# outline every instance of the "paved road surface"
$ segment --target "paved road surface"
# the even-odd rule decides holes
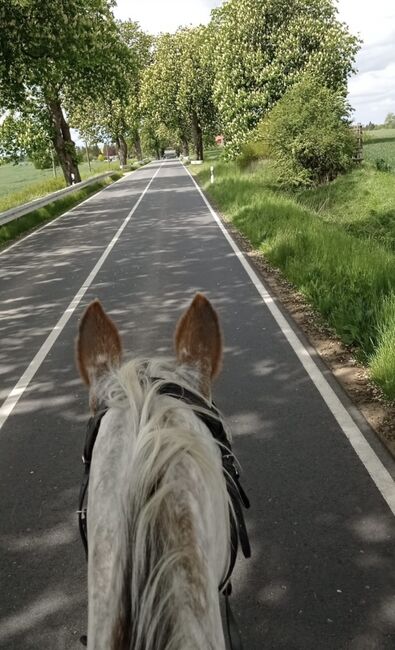
[[[150,181],[157,174],[117,241],[51,349],[0,431],[0,647],[9,650],[64,650],[79,648],[78,636],[86,630],[85,562],[77,531],[75,512],[81,472],[80,457],[87,415],[86,394],[74,370],[73,345],[78,318],[89,301],[98,296],[121,328],[129,354],[169,353],[175,320],[197,290],[206,292],[220,312],[226,343],[224,370],[214,392],[234,431],[236,451],[244,467],[243,482],[252,500],[252,509],[248,519],[254,558],[237,563],[233,602],[247,650],[389,650],[395,648],[394,516],[221,232],[185,169],[178,162],[154,163],[110,187],[0,256],[0,399],[6,399],[84,282]],[[389,470],[394,471],[387,457],[382,457]]]

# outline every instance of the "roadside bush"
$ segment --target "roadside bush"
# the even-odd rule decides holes
[[[38,155],[33,158],[32,156],[31,160],[35,168],[36,169],[41,170],[48,169],[52,167],[52,161],[51,157],[48,153],[44,153],[44,155]]]
[[[41,170],[48,169],[52,168],[53,164],[52,156],[48,150],[44,149],[40,151],[36,151],[34,155],[31,156],[31,161],[36,169]],[[54,158],[56,166],[59,166],[59,161],[58,156],[54,153]]]
[[[97,160],[101,162],[103,162],[105,160],[105,156],[101,153],[97,156]]]
[[[238,165],[241,169],[245,169],[252,163],[269,157],[269,149],[268,144],[263,140],[259,139],[257,140],[248,142],[242,147],[242,151],[240,155],[237,160]]]
[[[391,172],[392,169],[390,164],[385,160],[385,159],[381,158],[380,159],[376,159],[375,163],[376,167],[377,170],[383,172]]]
[[[301,80],[288,90],[261,124],[259,128],[260,140],[267,141],[277,170],[279,182],[286,185],[315,185],[332,180],[340,173],[347,171],[352,167],[357,143],[355,135],[349,125],[349,107],[344,97],[324,86],[322,82],[309,75],[305,75]]]

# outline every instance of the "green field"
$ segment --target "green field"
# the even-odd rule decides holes
[[[375,165],[377,160],[381,159],[388,163],[395,172],[395,129],[377,129],[379,130],[365,131],[364,136],[364,160]]]
[[[9,164],[0,166],[0,197],[22,190],[28,185],[54,179],[54,177],[52,169],[41,170],[37,170],[32,163],[29,162],[16,165]],[[119,165],[117,166],[115,162],[111,163],[95,161],[91,163],[92,169],[92,173],[95,174],[109,170],[116,170]],[[82,178],[87,178],[91,175],[89,171],[89,167],[87,163],[81,163],[79,167]],[[59,166],[57,169],[57,178],[63,182],[63,174]]]
[[[53,219],[70,209],[96,192],[122,177],[121,172],[115,172],[109,176],[95,181],[95,182],[76,191],[65,195],[57,200],[47,205],[10,222],[0,227],[0,246],[4,245],[25,233],[36,228],[44,223]]]
[[[32,163],[23,163],[18,165],[13,165],[9,164],[0,166],[0,212],[35,199],[62,188],[66,186],[61,168],[57,168],[57,176],[55,179],[51,169],[43,170],[39,170],[35,169]],[[119,165],[115,161],[111,163],[95,161],[91,163],[91,171],[87,163],[83,163],[79,165],[82,180],[109,170],[114,171],[119,171]]]
[[[394,175],[376,171],[367,165],[339,178],[329,185],[301,192],[285,192],[276,186],[270,163],[261,163],[242,171],[235,163],[215,162],[215,183],[210,185],[210,160],[204,165],[193,170],[203,186],[226,216],[273,265],[281,269],[283,273],[307,298],[345,343],[357,349],[360,357],[370,368],[372,376],[390,398],[395,398],[395,241],[393,206],[395,206]]]

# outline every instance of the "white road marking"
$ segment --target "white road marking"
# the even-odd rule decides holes
[[[303,366],[358,456],[363,464],[394,515],[395,515],[395,482],[367,441],[365,437],[329,384],[309,353],[276,305],[266,288],[230,235],[188,169],[184,166],[214,219],[266,305]]]
[[[161,168],[160,166],[152,177],[132,209],[127,216],[120,227],[79,290],[72,300],[55,326],[17,383],[7,397],[0,408],[0,431],[39,368],[83,297],[95,278],[97,274],[102,266],[138,207]]]
[[[84,200],[80,202],[75,206],[69,210],[63,213],[54,219],[50,220],[40,227],[36,229],[32,232],[22,237],[12,244],[0,251],[0,256],[6,253],[13,248],[19,245],[31,237],[35,236],[39,232],[55,223],[55,222],[77,210],[83,205],[91,201],[98,196],[111,188],[115,185],[120,183],[128,179],[129,175],[136,172],[129,172],[119,179],[110,184],[106,186],[102,189],[94,193],[90,196]],[[141,169],[149,168],[149,164]]]

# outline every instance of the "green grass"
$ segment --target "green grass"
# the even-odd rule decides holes
[[[31,185],[27,185],[25,188],[0,197],[0,212],[13,208],[56,191],[66,187],[66,185],[63,179],[50,178],[44,181],[39,181]]]
[[[304,207],[318,214],[320,219],[335,224],[349,233],[362,239],[373,240],[395,252],[395,180],[393,175],[379,172],[368,165],[364,166],[338,178],[328,185],[299,191],[288,195]]]
[[[385,161],[391,166],[393,171],[395,171],[395,129],[377,129],[379,130],[365,131],[364,136],[364,160],[375,165],[376,160],[381,159]]]
[[[391,129],[381,128],[382,129],[366,130],[364,132],[364,141],[367,143],[380,141],[395,140],[395,129]]]
[[[379,328],[379,334],[378,345],[370,361],[372,378],[381,386],[386,394],[390,396],[395,396],[395,296],[393,295],[384,302],[382,319]]]
[[[111,176],[100,180],[90,185],[70,194],[66,195],[58,200],[22,217],[0,227],[0,246],[10,242],[25,233],[36,228],[44,223],[53,219],[70,209],[91,195],[120,178],[123,174],[114,172]]]
[[[222,157],[223,150],[221,147],[215,146],[217,147],[207,147],[204,152],[204,160],[207,161],[213,161],[217,160]]]
[[[387,305],[395,302],[395,255],[372,237],[357,237],[348,231],[346,189],[333,191],[342,196],[343,206],[341,210],[333,196],[330,211],[328,205],[326,218],[322,218],[323,209],[319,213],[312,209],[314,195],[309,194],[309,209],[303,203],[307,197],[284,195],[274,184],[269,165],[262,165],[242,172],[234,163],[219,162],[215,163],[215,184],[210,184],[210,162],[194,171],[205,189],[228,218],[249,240],[255,248],[262,251],[270,262],[282,270],[285,275],[321,313],[327,322],[339,335],[345,343],[356,347],[362,360],[370,365],[373,376],[391,398],[395,397],[395,368],[394,349],[395,315]],[[365,170],[356,170],[357,176],[351,180],[344,177],[346,183],[363,184]]]
[[[52,170],[36,170],[31,162],[14,166],[9,164],[0,166],[0,212],[4,211],[63,188],[66,187],[63,174],[58,167],[57,178],[54,178]],[[92,176],[111,170],[118,171],[120,167],[115,162],[111,163],[95,161],[91,163],[91,171],[87,163],[82,163],[79,167],[82,180],[88,179]]]

